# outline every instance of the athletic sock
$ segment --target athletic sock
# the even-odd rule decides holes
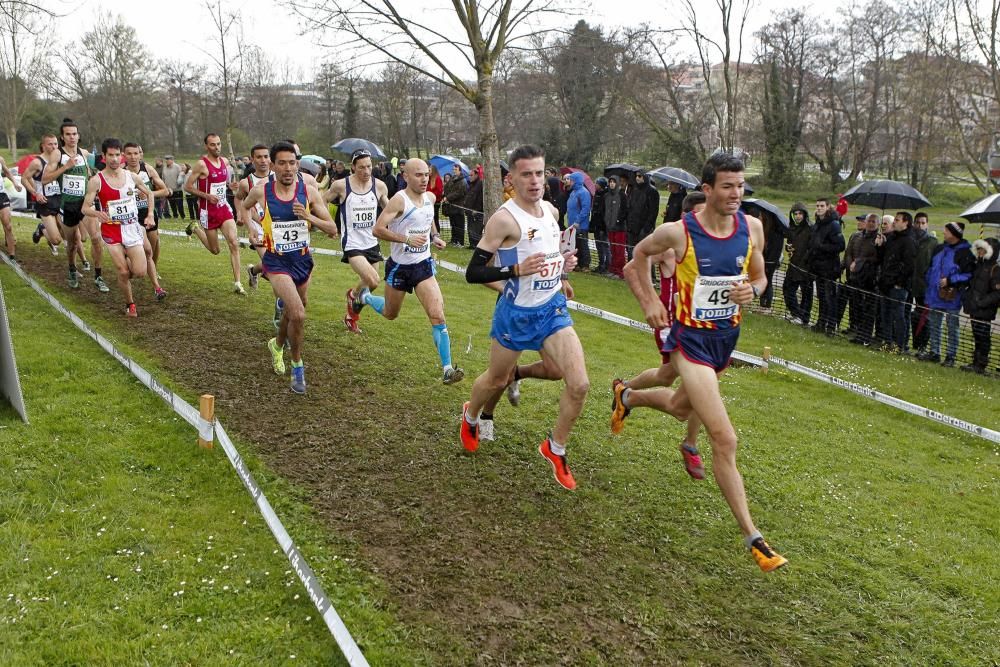
[[[472,414],[467,411],[464,418],[467,424],[471,426],[476,426],[479,421],[479,417],[471,415]]]
[[[487,413],[483,412],[479,415],[481,420],[485,420],[492,421],[493,417],[492,413]]]
[[[446,367],[451,366],[451,359],[450,338],[446,323],[438,324],[432,326],[432,333],[433,339],[438,351],[442,367]]]
[[[75,273],[77,272],[77,268],[75,264],[69,264],[68,269],[69,267],[69,270]]]
[[[370,306],[373,310],[379,314],[383,314],[385,300],[384,297],[374,295],[367,291],[362,299],[364,304]]]
[[[628,388],[625,388],[622,393],[621,398],[622,403],[626,408],[630,407],[628,403],[628,397],[632,390]]]
[[[94,267],[94,272],[95,280],[103,275],[102,274],[102,268],[98,267]]]
[[[755,531],[750,535],[746,536],[744,539],[745,544],[748,549],[751,548],[752,544],[754,541],[763,537],[760,531]]]
[[[522,379],[519,366],[515,366],[514,373],[514,382],[520,381]]]
[[[302,367],[304,362],[300,359],[299,361],[292,360],[290,365],[294,368]]]
[[[565,446],[556,442],[552,436],[550,436],[549,439],[550,448],[553,454],[560,456],[565,456],[566,452]]]

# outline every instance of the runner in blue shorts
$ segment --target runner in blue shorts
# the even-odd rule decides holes
[[[750,517],[743,481],[736,464],[737,437],[720,394],[718,377],[728,365],[738,338],[742,307],[759,295],[767,286],[762,250],[764,243],[761,221],[739,211],[744,189],[744,167],[742,161],[728,154],[717,154],[708,159],[702,177],[707,206],[700,214],[688,213],[678,222],[664,224],[636,246],[636,258],[644,264],[637,268],[637,275],[650,275],[650,257],[673,248],[677,260],[675,318],[661,350],[670,353],[670,361],[681,379],[680,387],[671,394],[666,410],[683,422],[693,411],[702,421],[711,439],[713,474],[741,530],[750,553],[763,571],[770,572],[788,562],[768,545]],[[628,283],[645,311],[647,322],[656,329],[667,325],[667,311],[647,279]],[[615,396],[626,409],[642,404],[643,392],[618,386]]]
[[[393,196],[377,220],[372,233],[376,238],[390,242],[390,258],[386,261],[385,297],[374,296],[368,290],[363,297],[363,303],[387,319],[394,320],[399,314],[405,295],[413,292],[422,305],[432,327],[432,336],[443,370],[443,384],[452,384],[464,379],[464,371],[452,364],[450,337],[445,319],[443,299],[435,274],[434,263],[430,253],[430,245],[440,249],[447,246],[435,229],[433,217],[435,196],[426,191],[430,170],[422,159],[409,159],[403,169],[407,186]]]
[[[582,347],[567,310],[566,299],[574,295],[564,276],[576,266],[575,251],[564,254],[560,251],[560,232],[557,222],[558,212],[543,199],[545,183],[545,159],[541,148],[529,145],[516,148],[509,157],[510,177],[516,193],[488,221],[466,274],[469,283],[504,282],[496,307],[491,332],[492,342],[489,367],[474,383],[470,400],[464,404],[459,437],[466,450],[477,451],[480,438],[479,422],[482,408],[508,386],[522,350],[537,350],[564,378],[565,386],[555,427],[539,446],[540,453],[552,466],[556,481],[566,489],[575,489],[576,483],[566,461],[566,447],[572,428],[582,409],[589,386]]]
[[[302,352],[307,292],[313,265],[310,247],[310,228],[315,227],[334,237],[339,231],[315,185],[307,185],[298,171],[297,151],[291,143],[277,142],[269,151],[275,179],[258,182],[243,201],[243,206],[249,211],[259,204],[263,207],[262,225],[265,249],[262,261],[263,273],[269,280],[275,296],[283,301],[284,305],[277,336],[268,341],[274,372],[280,375],[284,373],[283,349],[287,340],[291,345],[291,391],[304,395],[306,388]]]

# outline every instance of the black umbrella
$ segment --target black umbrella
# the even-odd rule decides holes
[[[301,160],[299,163],[299,170],[303,172],[308,173],[313,176],[317,176],[319,172],[320,167],[321,166],[310,160]]]
[[[871,180],[862,183],[849,190],[843,197],[848,203],[873,207],[881,210],[896,209],[913,210],[932,206],[931,202],[918,191],[905,183],[889,180]]]
[[[657,182],[675,183],[689,189],[697,189],[700,184],[700,179],[694,176],[685,170],[668,166],[664,166],[652,171],[647,172],[647,176]]]
[[[502,176],[506,176],[507,173],[509,173],[509,168],[508,164],[505,160],[501,159],[499,163],[501,170]]]
[[[772,216],[786,228],[789,228],[789,221],[785,215],[778,207],[763,199],[744,198],[741,204],[741,208],[746,212],[751,212],[756,209]]]
[[[385,160],[387,156],[382,151],[380,147],[376,144],[367,140],[358,138],[347,138],[339,141],[331,146],[332,149],[346,154],[350,154],[359,149],[364,149],[370,152],[373,158]]]
[[[990,195],[975,202],[959,215],[972,223],[991,224],[1000,224],[1000,193]]]
[[[754,188],[748,183],[744,183],[744,194],[748,195],[752,195],[754,192]]]
[[[604,170],[604,176],[623,176],[627,174],[633,174],[642,173],[645,171],[640,167],[626,163],[618,163],[607,166]]]

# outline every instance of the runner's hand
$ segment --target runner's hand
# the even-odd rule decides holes
[[[144,221],[144,225],[147,230],[152,229],[155,225],[155,218],[152,212],[147,216]]]
[[[97,212],[97,218],[100,223],[105,224],[110,223],[111,219],[109,214],[102,210]]]
[[[22,191],[22,187],[20,184],[16,183],[13,183],[15,191],[20,192]]]
[[[525,276],[534,274],[539,272],[546,265],[545,257],[545,253],[539,252],[528,256],[524,261],[518,263],[518,276]]]
[[[564,266],[563,268],[564,272],[568,273],[574,270],[578,263],[578,259],[576,256],[577,251],[574,248],[574,250],[563,252]]]
[[[648,324],[655,329],[663,329],[667,327],[668,323],[668,314],[666,308],[662,302],[657,299],[649,308],[645,310],[645,319]]]
[[[307,219],[308,212],[306,208],[300,201],[296,200],[293,204],[292,208],[293,212],[298,218],[303,219]]]
[[[218,205],[219,203],[219,198],[216,196],[212,194],[207,194],[206,199],[210,205]]]
[[[443,239],[439,236],[434,238],[433,243],[434,246],[439,249],[444,249],[447,245]]]
[[[574,298],[575,294],[574,290],[571,284],[566,280],[562,280],[562,290],[564,295],[566,299],[571,300]]]
[[[411,247],[421,247],[427,243],[427,234],[421,234],[409,235],[409,233],[406,237],[406,244]]]
[[[733,284],[729,296],[730,301],[739,305],[745,305],[750,303],[754,299],[752,284],[748,281],[741,281]]]
[[[35,200],[39,203],[43,204],[47,204],[47,199],[44,195],[40,194],[37,194]]]

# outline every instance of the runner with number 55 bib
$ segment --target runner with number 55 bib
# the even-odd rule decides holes
[[[97,219],[101,224],[100,229],[101,237],[111,256],[117,271],[118,284],[126,300],[125,317],[138,317],[129,279],[145,277],[147,270],[143,225],[149,229],[155,224],[152,211],[154,206],[154,195],[144,183],[134,180],[132,172],[123,168],[122,144],[119,139],[109,138],[102,143],[102,153],[106,167],[89,180],[82,208],[83,214]],[[141,221],[136,199],[137,190],[149,204]],[[95,201],[100,203],[100,210],[95,209]]]
[[[638,266],[635,274],[649,276],[651,256],[673,249],[677,258],[675,319],[662,347],[682,381],[677,390],[671,392],[665,410],[683,422],[693,412],[701,419],[711,439],[713,474],[739,526],[749,551],[761,569],[768,573],[788,562],[768,545],[752,521],[741,476],[736,465],[737,436],[721,396],[718,377],[728,366],[739,336],[742,306],[747,305],[767,287],[762,250],[764,243],[762,222],[739,211],[744,189],[744,164],[730,154],[715,154],[707,161],[702,176],[707,207],[700,213],[689,212],[678,222],[664,224],[636,246],[636,256],[644,265]],[[631,280],[629,284],[644,310],[647,322],[656,329],[667,325],[667,312],[648,280]],[[622,390],[620,397],[624,406],[628,407],[629,392]]]
[[[220,251],[217,230],[221,230],[228,246],[233,276],[233,291],[244,296],[246,293],[240,281],[241,270],[237,229],[234,214],[227,201],[229,175],[227,160],[221,156],[222,145],[220,136],[214,133],[208,133],[204,140],[206,154],[191,169],[184,186],[186,192],[199,199],[199,219],[189,224],[186,230],[188,235],[195,234],[206,248],[214,255],[218,255]]]

